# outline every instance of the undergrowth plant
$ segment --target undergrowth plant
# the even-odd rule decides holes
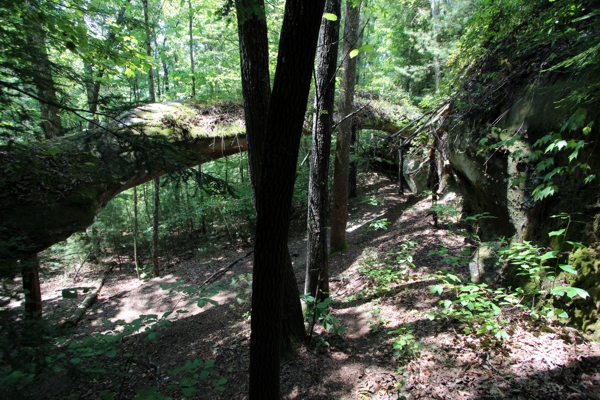
[[[558,240],[558,249],[546,251],[528,241],[516,242],[498,251],[500,257],[499,262],[505,262],[516,268],[516,276],[525,278],[527,284],[523,287],[494,289],[483,283],[475,283],[464,280],[451,272],[440,272],[433,275],[442,282],[430,287],[430,293],[441,295],[445,291],[451,292],[451,297],[439,301],[440,307],[427,315],[432,319],[441,316],[455,319],[464,324],[463,330],[464,334],[491,335],[498,339],[505,339],[509,337],[506,328],[507,320],[502,317],[504,307],[516,308],[527,312],[534,318],[540,317],[565,319],[569,316],[564,310],[554,307],[553,300],[565,295],[570,298],[579,297],[586,299],[589,295],[584,289],[558,284],[560,273],[577,274],[576,270],[572,265],[560,263],[563,245],[568,244],[573,249],[584,247],[580,242],[565,241],[572,220],[569,214],[560,214],[552,217],[567,221],[566,227],[557,231],[550,232],[549,236]],[[469,262],[471,251],[467,248],[452,256],[446,247],[429,253],[429,255],[443,255],[444,262],[456,268],[465,265]],[[529,295],[532,304],[528,307],[524,301]],[[500,239],[501,244],[506,242]]]
[[[369,328],[372,332],[376,332],[380,330],[389,320],[381,315],[382,309],[381,307],[378,307],[380,300],[381,299],[377,299],[372,303],[372,307],[370,311],[370,316],[368,320]]]
[[[341,323],[330,311],[329,307],[333,303],[333,299],[330,295],[321,301],[316,299],[309,294],[305,294],[300,297],[306,304],[305,318],[308,322],[309,342],[311,342],[315,326],[318,323],[328,332],[335,335],[338,335],[345,332],[345,328]],[[322,336],[318,336],[317,339],[316,347],[324,346],[329,347],[329,343]]]
[[[417,243],[409,240],[403,240],[396,248],[389,251],[385,257],[380,257],[378,252],[374,250],[364,253],[365,255],[362,261],[363,265],[356,270],[367,278],[377,294],[390,290],[391,285],[406,281],[410,278],[410,271],[414,268],[413,257]]]
[[[131,365],[138,364],[156,368],[149,360],[149,356],[139,352],[138,347],[141,343],[157,340],[160,334],[159,327],[171,325],[174,317],[187,313],[185,309],[177,309],[160,315],[154,314],[142,315],[130,322],[119,320],[114,322],[107,319],[102,321],[107,329],[102,332],[93,333],[89,336],[68,338],[64,336],[54,339],[44,348],[30,346],[30,356],[26,369],[11,368],[11,365],[0,364],[0,384],[14,393],[21,393],[38,379],[48,374],[65,374],[75,380],[108,378],[116,383],[128,376]],[[193,396],[198,380],[205,380],[212,371],[213,361],[194,360],[183,367],[169,371],[169,376],[180,373],[184,375],[176,387],[170,384],[167,388],[160,384],[139,391],[137,399],[168,399],[159,392],[166,388],[171,390],[178,389],[186,396]],[[211,297],[223,288],[217,284],[201,287],[186,285],[182,282],[160,285],[163,289],[182,294],[187,304],[195,303],[200,307],[210,304],[218,305]],[[105,390],[98,394],[105,399],[113,399],[118,394],[110,390]],[[215,390],[223,390],[224,380],[216,380],[212,383]],[[123,342],[130,342],[129,353],[124,350]],[[67,291],[70,295],[80,289],[75,288]]]
[[[456,319],[465,325],[462,330],[467,335],[474,333],[478,335],[490,334],[499,339],[505,339],[509,337],[503,327],[507,321],[501,318],[502,311],[501,306],[506,305],[514,305],[520,302],[514,294],[507,293],[503,288],[492,290],[485,284],[477,284],[466,282],[457,276],[447,272],[434,275],[443,282],[430,287],[430,293],[441,295],[446,289],[452,293],[451,299],[439,300],[440,307],[436,311],[427,314],[431,320],[441,316]]]
[[[394,351],[394,357],[397,357],[400,364],[400,368],[398,373],[401,373],[401,368],[411,359],[419,356],[421,346],[414,336],[409,324],[404,324],[397,329],[388,331],[387,335],[394,335],[393,347]]]
[[[531,316],[537,319],[541,315],[551,318],[556,316],[565,319],[569,317],[566,311],[553,307],[553,300],[565,296],[571,298],[580,297],[585,300],[589,295],[585,290],[567,285],[560,285],[559,277],[561,273],[577,275],[577,271],[572,265],[560,263],[566,256],[561,252],[565,244],[570,245],[572,250],[585,247],[582,243],[566,240],[572,220],[570,214],[562,213],[551,217],[567,221],[566,227],[549,233],[548,237],[557,239],[558,248],[554,250],[545,250],[527,241],[513,243],[507,248],[498,252],[501,256],[500,261],[506,262],[516,268],[515,276],[524,277],[527,282],[526,286],[527,294],[531,296]]]
[[[372,221],[369,225],[369,230],[375,230],[373,231],[382,230],[387,230],[390,223],[386,218],[376,220]]]

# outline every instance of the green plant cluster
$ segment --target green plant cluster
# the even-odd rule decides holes
[[[589,295],[585,290],[565,284],[559,284],[561,274],[577,275],[577,270],[571,265],[559,262],[565,257],[561,252],[563,244],[569,245],[573,250],[585,247],[580,243],[566,240],[571,222],[571,215],[561,214],[553,217],[566,221],[566,227],[549,233],[550,238],[558,238],[558,250],[545,251],[527,241],[508,243],[504,240],[500,240],[500,245],[497,251],[500,256],[498,263],[507,263],[513,269],[509,272],[516,277],[518,282],[521,277],[521,286],[505,288],[490,288],[486,283],[473,283],[465,280],[450,272],[440,272],[434,275],[441,283],[431,286],[429,291],[433,294],[441,295],[446,291],[450,292],[450,297],[439,300],[440,307],[434,312],[429,313],[428,317],[432,319],[440,316],[455,319],[464,324],[463,330],[464,334],[491,335],[497,339],[506,339],[510,336],[507,330],[507,319],[503,317],[504,310],[517,309],[528,314],[535,319],[542,317],[552,320],[557,318],[566,321],[569,316],[566,311],[555,306],[555,302],[565,295],[570,299],[577,297],[585,300]],[[470,249],[463,249],[456,255],[451,255],[446,247],[429,253],[429,255],[443,255],[444,262],[455,269],[468,263],[471,253]]]
[[[367,278],[377,293],[388,291],[393,284],[407,281],[410,277],[410,270],[414,268],[413,257],[417,243],[409,240],[403,240],[396,249],[390,250],[385,257],[380,258],[376,251],[367,252],[363,258],[362,262],[363,266],[356,268],[358,272]]]
[[[60,331],[43,321],[15,320],[14,324],[30,331],[29,339],[16,348],[14,339],[12,348],[3,348],[3,352],[7,353],[0,364],[0,383],[7,392],[15,396],[21,396],[33,385],[41,379],[49,376],[64,375],[75,381],[85,379],[117,381],[127,376],[132,365],[137,364],[153,366],[146,362],[146,355],[137,351],[140,341],[156,341],[161,333],[160,327],[170,326],[174,318],[189,312],[183,308],[163,313],[161,316],[154,314],[142,315],[130,322],[103,320],[106,330],[82,337],[56,336]],[[177,385],[168,385],[145,388],[138,393],[138,399],[169,399],[159,392],[166,390],[179,390],[186,396],[193,396],[198,380],[205,381],[213,370],[214,360],[195,360],[182,367],[168,371],[169,375],[182,377]],[[216,284],[204,287],[197,287],[179,282],[161,285],[163,289],[183,294],[188,300],[188,304],[195,303],[202,308],[208,303],[217,305],[216,301],[209,299],[223,288]],[[216,379],[211,382],[215,390],[222,391],[227,380]],[[100,393],[102,398],[113,399],[116,394],[107,388]],[[123,342],[130,343],[129,352],[124,351]],[[1,309],[4,326],[6,315]],[[12,360],[18,354],[21,360]]]
[[[333,302],[333,298],[329,296],[320,301],[313,296],[304,293],[300,298],[306,303],[305,314],[305,318],[308,322],[309,340],[312,341],[312,337],[314,332],[314,328],[317,323],[321,325],[324,329],[326,331],[334,335],[338,335],[342,333],[346,330],[339,320],[331,313],[330,308]],[[330,345],[328,341],[322,336],[318,336],[316,344],[317,347],[324,346],[329,347]]]

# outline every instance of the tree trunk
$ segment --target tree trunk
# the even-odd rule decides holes
[[[41,318],[42,314],[42,301],[39,277],[39,260],[36,252],[27,259],[21,259],[22,269],[23,288],[25,293],[25,318]]]
[[[398,178],[399,194],[403,194],[404,192],[404,179],[403,174],[404,154],[404,150],[401,146],[398,151],[399,155],[398,172],[399,176]]]
[[[38,98],[40,110],[42,127],[43,132],[46,139],[50,139],[63,136],[62,122],[59,113],[59,105],[52,73],[52,67],[48,55],[46,47],[46,40],[42,31],[38,30],[29,36],[31,43],[32,54],[30,54],[32,65],[33,76]]]
[[[351,132],[350,153],[350,157],[354,156],[354,160],[350,162],[349,167],[349,177],[348,184],[349,186],[348,195],[349,199],[357,197],[357,177],[358,163],[356,157],[357,153],[358,137],[358,131],[357,126],[354,122],[352,125]]]
[[[438,172],[437,159],[436,154],[438,143],[437,137],[434,137],[432,145],[430,149],[429,158],[429,170],[427,182],[427,187],[431,190],[432,194],[432,208],[437,204],[440,179]],[[434,210],[433,214],[433,218],[434,226],[438,228],[438,214]]]
[[[432,23],[432,31],[435,44],[436,42],[436,47],[433,52],[433,61],[435,80],[435,93],[438,93],[441,79],[441,73],[439,57],[437,52],[438,50],[438,35],[439,13],[439,9],[438,0],[430,0]]]
[[[154,202],[153,225],[152,252],[153,272],[153,277],[155,278],[160,276],[160,271],[158,257],[158,244],[159,222],[160,195],[160,178],[158,177],[154,179],[155,188],[154,193]]]
[[[164,53],[166,50],[166,45],[167,37],[165,36],[163,40],[163,45],[162,43],[163,51],[161,61],[162,62],[164,78],[163,79],[164,89],[163,91],[165,95],[168,93],[169,89],[169,75],[168,66],[166,60],[166,56]]]
[[[142,0],[143,6],[144,18],[144,22],[146,37],[145,41],[147,54],[150,57],[152,57],[151,42],[151,32],[149,22],[148,4],[148,0]],[[153,69],[150,65],[148,72],[149,98],[152,103],[156,102],[156,98],[154,80]]]
[[[289,218],[296,171],[298,153],[320,25],[324,7],[324,0],[309,2],[301,0],[287,0],[280,38],[277,66],[267,122],[266,137],[268,145],[262,155],[262,175],[256,193],[257,227],[256,232],[252,300],[249,399],[267,400],[280,398],[280,360],[283,272],[288,261],[287,240],[289,228]]]
[[[267,27],[264,12],[264,0],[237,0],[236,4],[242,80],[246,129],[248,140],[248,157],[251,180],[254,195],[256,199],[256,192],[262,173],[263,156],[265,145],[266,128],[271,92],[270,86]]]
[[[339,35],[339,21],[341,17],[341,11],[340,0],[326,0],[325,12],[334,14],[339,18],[335,21],[323,19],[319,36],[319,47],[315,87],[316,85],[315,108],[312,141],[308,202],[308,219],[307,223],[308,239],[305,293],[310,294],[318,299],[327,297],[329,290],[327,235],[328,188],[329,174],[329,165],[334,108],[335,90],[335,81],[337,62]]]
[[[88,129],[93,129],[97,127],[99,123],[96,113],[97,113],[99,104],[99,96],[101,85],[100,79],[104,76],[104,70],[99,70],[97,76],[94,77],[94,65],[90,62],[84,60],[84,67],[87,74],[86,90],[88,106],[88,109],[91,114],[91,119],[88,124]],[[124,24],[125,15],[127,8],[123,5],[118,14],[115,23],[118,27]],[[106,42],[106,47],[110,48],[115,41],[116,37],[116,31],[114,30],[109,33]],[[127,0],[128,4],[132,0]]]
[[[138,280],[141,279],[139,266],[138,261],[137,247],[138,225],[138,205],[137,186],[133,187],[134,193],[134,229],[133,233],[134,247],[133,246],[134,254],[134,264]]]
[[[235,3],[237,12],[242,81],[247,139],[250,176],[255,202],[257,189],[260,185],[263,170],[264,154],[267,143],[266,132],[270,98],[270,87],[267,30],[266,21],[264,13],[264,4],[262,0],[242,0]],[[284,293],[283,300],[282,331],[281,350],[284,355],[292,354],[295,342],[301,342],[305,336],[302,311],[297,283],[288,250],[287,240],[279,251],[286,253],[283,277]]]
[[[355,7],[349,0],[346,4],[346,17],[344,29],[344,38],[342,71],[342,79],[340,89],[339,113],[343,120],[340,124],[338,132],[335,157],[332,209],[331,234],[330,238],[331,252],[338,252],[343,251],[347,248],[346,235],[348,190],[348,174],[350,141],[352,125],[352,118],[344,118],[352,113],[354,91],[356,80],[356,58],[350,57],[350,52],[354,49],[358,39],[360,15],[360,4]]]
[[[196,97],[195,71],[194,51],[193,46],[193,9],[190,0],[188,0],[189,14],[189,48],[190,54],[191,76],[191,80],[192,86],[191,95],[192,99]]]

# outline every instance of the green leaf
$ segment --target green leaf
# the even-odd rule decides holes
[[[444,285],[435,285],[430,287],[430,293],[432,294],[436,293],[441,294],[443,291]]]
[[[570,265],[559,265],[559,269],[560,267],[562,270],[571,274],[577,275],[577,270]]]
[[[356,57],[359,53],[360,51],[359,49],[355,49],[353,50],[349,53],[349,57],[352,58]]]
[[[567,146],[567,142],[565,140],[561,140],[556,143],[556,148],[560,150],[566,146]]]
[[[495,315],[498,315],[502,313],[501,308],[496,305],[492,303],[491,306],[493,310]]]
[[[195,388],[187,387],[181,389],[184,395],[188,397],[194,397],[197,391]]]
[[[588,292],[584,290],[579,288],[569,287],[560,286],[553,289],[550,293],[557,296],[561,297],[565,294],[570,298],[574,298],[575,296],[579,296],[584,299],[585,299],[590,296]]]
[[[205,381],[210,373],[210,371],[205,369],[206,370],[204,370],[200,373],[200,377],[199,378],[203,381]]]
[[[106,356],[110,358],[112,358],[116,356],[117,352],[117,350],[115,349],[111,349],[106,352]]]
[[[540,260],[544,260],[556,258],[556,256],[558,252],[556,251],[549,251],[540,256]]]
[[[359,50],[363,52],[370,52],[374,51],[374,47],[371,45],[367,44],[360,47]]]
[[[566,230],[567,229],[561,229],[561,230],[549,232],[548,235],[550,237],[563,235]]]
[[[495,334],[495,337],[498,339],[509,339],[509,336],[505,331],[501,330]]]
[[[335,14],[331,13],[324,13],[322,17],[330,21],[337,21],[338,19],[338,18]]]
[[[578,150],[576,150],[571,153],[571,154],[568,158],[569,162],[571,162],[575,159],[577,158],[578,154]]]

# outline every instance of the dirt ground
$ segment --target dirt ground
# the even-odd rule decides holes
[[[452,253],[465,247],[464,238],[451,233],[447,226],[435,228],[427,211],[431,200],[396,194],[396,186],[379,181],[366,186],[362,202],[354,203],[351,209],[347,252],[330,258],[331,294],[334,299],[331,311],[346,331],[336,336],[316,326],[312,346],[301,346],[296,357],[281,362],[281,386],[283,399],[600,399],[600,344],[589,341],[574,328],[535,322],[528,316],[508,311],[503,314],[511,338],[504,340],[490,340],[490,336],[464,335],[458,322],[441,318],[431,320],[425,315],[437,308],[440,297],[429,292],[433,282],[428,275],[444,268],[463,278],[468,278],[468,266],[452,267],[443,263],[441,256],[427,254],[444,246]],[[39,386],[35,397],[39,399],[61,398],[76,393],[80,399],[99,399],[101,390],[109,390],[119,399],[134,399],[139,389],[158,386],[162,394],[183,398],[182,393],[168,386],[184,383],[182,374],[168,374],[172,370],[194,360],[215,360],[208,379],[199,383],[196,394],[186,398],[209,399],[244,399],[248,390],[250,285],[252,258],[250,245],[237,248],[222,242],[213,252],[200,254],[195,248],[184,249],[175,257],[162,261],[164,266],[162,278],[140,282],[126,259],[114,266],[96,300],[71,333],[71,337],[83,339],[92,333],[108,331],[102,319],[132,321],[140,316],[182,310],[188,312],[171,314],[169,325],[159,327],[156,341],[143,340],[147,335],[139,333],[122,341],[122,352],[110,360],[119,362],[122,375],[105,379],[100,375],[77,380],[71,384],[62,373]],[[388,290],[377,290],[361,268],[375,266],[391,252],[398,252],[404,240],[414,242],[413,267],[408,268],[402,281],[390,284]],[[236,260],[240,260],[218,278],[224,289],[212,298],[219,306],[188,304],[186,296],[161,289],[161,284],[176,282],[199,285]],[[51,317],[68,316],[83,299],[62,299],[61,290],[74,284],[62,276],[46,277],[42,284],[45,313]],[[299,286],[303,290],[306,247],[304,215],[292,221],[293,237],[289,245]],[[104,271],[84,266],[75,285],[80,287],[91,286]],[[400,354],[393,347],[399,335],[406,340],[409,348]],[[223,391],[214,390],[211,381],[227,379]],[[387,229],[372,229],[371,223],[386,218]],[[403,334],[388,334],[403,327]],[[136,355],[133,360],[124,353]]]

